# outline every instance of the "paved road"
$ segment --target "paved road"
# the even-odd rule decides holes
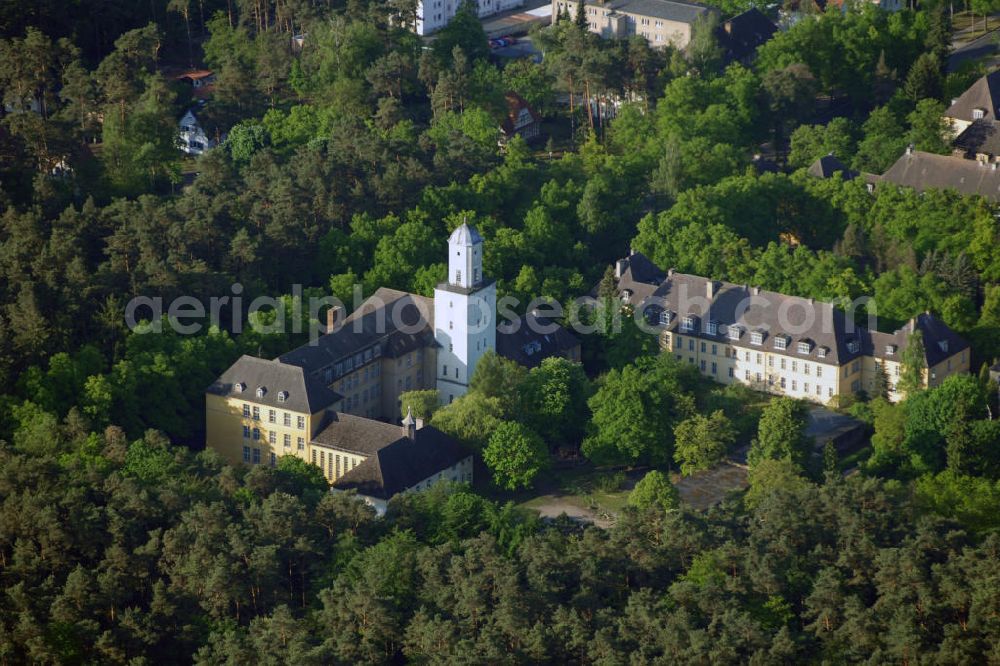
[[[986,34],[968,42],[964,41],[963,35],[969,34],[967,30],[956,34],[952,45],[953,50],[948,59],[947,71],[955,71],[966,61],[980,59],[998,53],[998,30],[1000,30],[1000,21],[997,16],[991,16],[992,24],[998,26]]]

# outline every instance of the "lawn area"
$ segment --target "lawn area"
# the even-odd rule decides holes
[[[550,470],[538,478],[533,490],[520,493],[513,499],[520,507],[534,510],[544,517],[555,517],[563,513],[571,517],[589,520],[600,526],[609,526],[626,504],[630,490],[644,474],[646,469],[625,471],[613,468],[598,468],[586,465],[567,469]]]

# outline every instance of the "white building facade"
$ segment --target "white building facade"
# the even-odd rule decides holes
[[[448,241],[449,263],[447,279],[435,289],[434,302],[435,340],[438,344],[436,377],[440,400],[446,404],[467,393],[470,379],[480,358],[487,352],[496,349],[496,283],[485,279],[482,268],[483,256],[483,241],[476,230],[464,223],[453,232]]]
[[[192,110],[188,110],[181,119],[179,123],[179,139],[180,149],[187,154],[192,155],[200,155],[217,144],[215,141],[209,138]]]
[[[419,0],[417,7],[417,16],[415,30],[418,35],[428,35],[446,26],[456,14],[463,0]],[[478,18],[484,18],[523,6],[525,0],[475,0]]]

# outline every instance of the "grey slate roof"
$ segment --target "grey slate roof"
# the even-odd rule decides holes
[[[984,119],[991,120],[998,120],[997,113],[1000,103],[1000,69],[978,79],[975,83],[953,102],[951,106],[945,111],[945,116],[970,122],[974,120],[973,111],[978,108],[985,111]]]
[[[666,330],[714,342],[754,349],[775,350],[774,339],[781,334],[786,337],[785,354],[840,365],[866,355],[878,358],[897,358],[907,344],[909,336],[916,326],[923,333],[927,365],[932,366],[969,347],[968,343],[941,321],[929,313],[917,315],[903,328],[891,333],[867,330],[858,322],[852,326],[846,315],[831,304],[687,274],[678,273],[671,270],[653,290],[652,294],[632,304],[652,323]],[[728,338],[728,327],[734,324],[742,327],[738,341]],[[685,316],[693,316],[694,329],[690,331],[680,330]],[[751,344],[751,334],[756,331],[763,333],[762,345]],[[672,316],[669,324],[659,324],[662,310],[668,310]],[[809,352],[798,352],[798,342],[808,342]],[[708,333],[708,322],[717,323],[717,335]],[[779,319],[779,312],[786,312],[786,330]],[[885,353],[888,345],[897,346],[892,355]],[[708,298],[708,286],[713,283],[713,296]],[[814,319],[810,325],[807,319],[810,311]],[[851,351],[851,342],[857,343],[856,351]],[[826,356],[819,356],[821,348]]]
[[[377,343],[381,345],[381,354],[391,357],[399,356],[415,349],[434,345],[433,334],[433,299],[388,288],[380,288],[366,300],[349,316],[338,330],[320,337],[315,345],[306,344],[279,357],[280,362],[302,367],[311,373],[372,346]],[[399,312],[399,321],[394,321],[393,312]],[[400,322],[405,330],[396,327]]]
[[[973,159],[978,154],[987,154],[993,156],[1000,155],[1000,121],[990,120],[976,120],[953,140],[952,145],[968,158]]]
[[[620,293],[627,289],[630,295],[626,302],[632,305],[640,303],[653,294],[657,287],[666,277],[666,273],[653,263],[650,259],[640,252],[633,251],[629,256],[618,261],[623,262],[623,270],[617,284]],[[597,296],[597,286],[591,291],[591,296]]]
[[[523,317],[519,317],[508,324],[502,324],[497,327],[496,350],[498,355],[516,362],[524,367],[531,368],[539,366],[545,358],[562,356],[568,351],[580,345],[579,339],[565,328],[535,313],[530,313]],[[551,332],[541,333],[539,329],[547,331],[552,328]]]
[[[334,488],[340,490],[354,490],[363,495],[387,500],[393,496],[458,463],[472,455],[454,439],[432,426],[426,426],[416,431],[414,441],[404,437],[400,426],[392,426],[399,435],[397,439],[380,447],[363,462],[333,483]]]
[[[683,23],[692,24],[699,16],[713,10],[709,7],[698,3],[674,0],[614,0],[602,4],[592,2],[586,3],[590,6],[603,7],[622,12],[634,14]]]
[[[463,222],[460,226],[455,229],[450,236],[448,241],[449,245],[455,243],[462,245],[470,245],[478,243],[482,243],[482,238],[476,229]]]
[[[315,413],[340,400],[341,396],[310,376],[301,367],[245,355],[239,359],[205,390],[209,393],[222,396],[236,396],[250,403],[286,409],[290,411]],[[265,391],[262,397],[257,397],[257,389],[263,387]],[[281,392],[287,392],[287,396],[283,401],[278,399]],[[240,383],[244,387],[242,391],[237,390]]]
[[[811,176],[824,179],[833,177],[835,173],[840,172],[844,180],[851,180],[857,177],[860,173],[848,167],[832,153],[821,157],[814,162],[810,166],[807,171]]]
[[[1000,201],[1000,170],[995,163],[986,164],[956,156],[939,155],[915,150],[904,153],[879,179],[922,191],[929,189],[953,189],[964,195],[980,195],[994,202]]]
[[[969,348],[968,343],[939,319],[929,313],[922,313],[912,319],[903,327],[891,333],[870,331],[867,349],[868,354],[880,359],[899,360],[901,352],[906,349],[911,334],[918,329],[922,332],[925,351],[925,360],[929,368],[936,365],[956,353]],[[886,349],[890,344],[895,346],[894,353],[889,354]]]
[[[330,416],[324,427],[311,441],[316,444],[366,456],[370,456],[404,436],[401,426],[359,416],[336,412]]]
[[[842,364],[862,355],[863,331],[858,327],[850,328],[845,314],[831,304],[725,282],[713,281],[703,277],[673,272],[639,307],[653,322],[659,322],[659,311],[668,310],[673,314],[670,323],[662,326],[666,330],[719,343],[775,351],[775,337],[786,336],[786,347],[784,353],[833,364]],[[690,331],[681,330],[685,315],[694,317],[694,328]],[[737,341],[729,337],[729,326],[740,326],[741,334]],[[751,334],[756,331],[763,334],[762,345],[751,345]],[[809,342],[809,352],[797,353],[798,342]],[[713,335],[708,332],[709,322],[716,322],[718,332]],[[708,285],[714,283],[714,296],[708,300]],[[857,351],[851,351],[848,344],[853,341],[857,343]],[[779,313],[784,315],[784,323],[779,318]],[[821,348],[826,356],[819,356]]]
[[[720,46],[724,51],[724,58],[726,62],[747,60],[754,55],[758,47],[767,42],[777,31],[777,26],[761,12],[757,8],[752,8],[722,23],[716,30],[716,35]]]

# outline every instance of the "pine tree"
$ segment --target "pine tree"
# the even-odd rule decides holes
[[[575,13],[574,23],[581,31],[585,32],[589,31],[589,22],[586,16],[586,8],[584,0],[578,0]]]
[[[897,383],[897,391],[907,397],[924,388],[924,372],[926,368],[926,357],[921,330],[914,330],[909,336],[906,347],[903,351],[901,357],[901,367],[899,379]]]

